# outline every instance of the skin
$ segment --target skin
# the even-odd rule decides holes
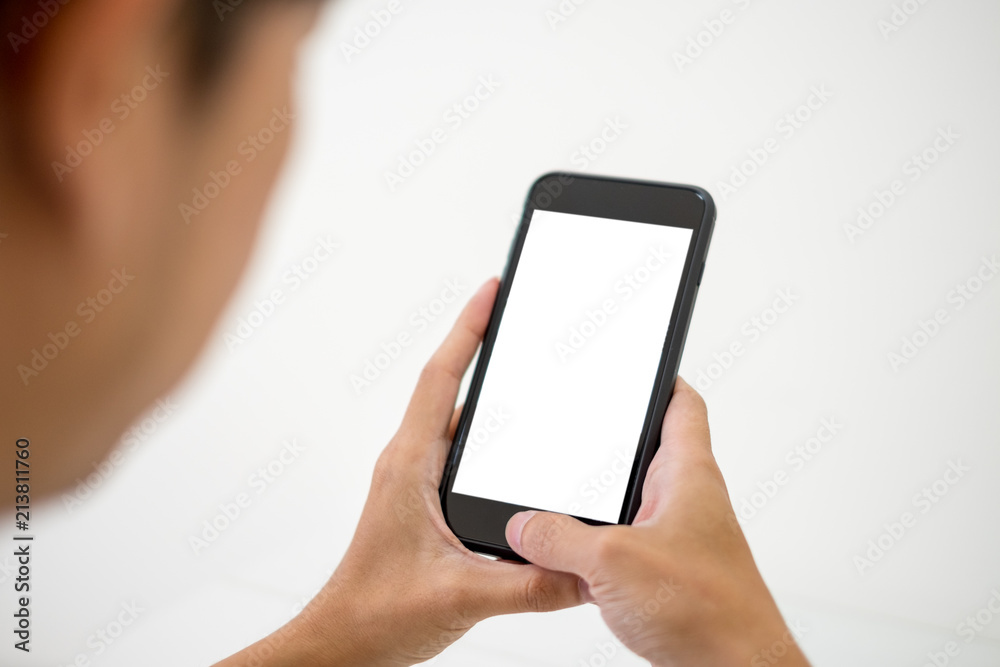
[[[106,456],[121,432],[154,401],[170,391],[196,357],[247,262],[268,192],[280,169],[291,130],[284,131],[252,162],[245,162],[236,147],[270,123],[274,109],[291,109],[289,87],[297,44],[315,20],[315,3],[247,4],[226,66],[205,96],[195,97],[187,84],[186,44],[176,34],[177,0],[90,0],[66,5],[32,41],[30,57],[9,90],[0,91],[0,273],[0,356],[0,441],[10,448],[19,437],[31,439],[31,491],[35,500],[66,488]],[[444,524],[436,491],[458,412],[454,409],[460,380],[480,344],[497,288],[495,279],[477,292],[421,375],[400,428],[379,459],[365,508],[351,546],[329,582],[301,614],[275,633],[219,665],[407,665],[433,657],[487,616],[559,609],[590,601],[599,606],[606,622],[625,644],[657,665],[750,664],[760,652],[784,641],[780,665],[805,664],[752,560],[711,452],[704,402],[680,380],[664,424],[663,445],[651,467],[638,520],[633,527],[588,527],[566,517],[541,513],[514,516],[507,538],[533,565],[488,561],[465,550]],[[233,158],[241,161],[241,173],[188,225],[177,209]],[[116,126],[72,172],[57,179],[51,163],[66,161],[66,149],[110,117]],[[143,80],[150,65],[170,73],[125,120],[112,115],[111,103]],[[89,321],[78,306],[107,289],[113,298]],[[60,348],[35,375],[21,372],[47,344]],[[651,595],[659,607],[636,621],[635,609],[648,609]]]
[[[780,657],[781,665],[808,665],[784,622],[756,566],[733,509],[721,471],[712,453],[705,401],[683,378],[678,378],[661,432],[661,445],[646,475],[640,509],[632,526],[591,527],[564,515],[524,512],[513,516],[507,527],[507,540],[516,552],[537,565],[579,575],[584,598],[598,605],[606,624],[624,644],[659,667],[687,665],[769,665],[768,656]]]
[[[52,493],[67,485],[106,455],[120,433],[158,396],[169,391],[195,359],[245,266],[269,191],[281,167],[290,132],[283,132],[190,224],[185,224],[178,207],[236,155],[238,145],[267,125],[274,109],[290,106],[289,81],[298,42],[311,26],[317,6],[311,3],[271,3],[245,24],[231,61],[208,99],[194,101],[185,83],[184,48],[171,29],[178,3],[172,0],[99,0],[67,4],[32,44],[39,54],[18,95],[0,94],[0,201],[3,205],[0,284],[17,288],[0,290],[0,405],[0,442],[31,438],[35,493]],[[83,162],[59,183],[50,164],[66,160],[66,145],[76,145],[107,117],[117,126]],[[143,81],[151,65],[171,74],[122,122],[111,110],[114,101]],[[81,329],[38,375],[23,380],[16,367],[30,367],[33,354],[62,334],[70,321]],[[89,324],[77,305],[98,296],[122,267],[134,278]]]

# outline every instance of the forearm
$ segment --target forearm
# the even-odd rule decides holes
[[[797,642],[797,638],[789,628],[783,626],[774,629],[768,633],[755,636],[737,644],[730,653],[727,661],[712,664],[726,664],[755,667],[810,667],[809,663]]]
[[[798,644],[798,640],[808,631],[798,622],[787,623],[763,580],[748,573],[743,580],[750,585],[727,604],[733,611],[732,615],[723,616],[721,627],[704,628],[722,642],[725,650],[717,655],[719,659],[708,664],[759,667],[809,667],[809,663]]]
[[[405,629],[395,620],[389,604],[373,604],[373,600],[378,598],[377,591],[372,588],[360,590],[349,585],[345,587],[343,578],[335,576],[319,592],[301,613],[275,632],[236,654],[216,664],[215,667],[397,667],[411,664],[417,660],[406,660],[392,640],[406,636]]]
[[[323,667],[346,664],[333,655],[321,655],[315,640],[300,619],[296,618],[275,632],[236,654],[218,663],[215,667]]]
[[[659,660],[651,660],[651,667],[692,667],[696,666],[717,667],[810,667],[810,664],[789,630],[777,628],[774,632],[759,636],[721,636],[722,633],[707,642],[696,642],[686,649]]]
[[[797,641],[807,630],[796,623],[786,624],[780,612],[766,591],[759,598],[759,604],[735,616],[701,628],[704,642],[695,642],[687,656],[660,664],[654,663],[656,667],[664,667],[680,665],[700,665],[746,667],[809,667],[809,663]]]
[[[374,664],[362,660],[365,650],[361,643],[359,633],[352,631],[350,617],[328,607],[319,612],[318,606],[329,600],[330,588],[328,584],[305,610],[278,630],[236,654],[218,663],[214,667],[348,667],[353,665]]]

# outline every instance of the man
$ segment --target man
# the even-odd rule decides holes
[[[0,19],[7,44],[0,59],[0,406],[0,441],[12,450],[19,438],[29,440],[34,497],[59,491],[108,452],[120,432],[156,398],[168,392],[194,360],[244,267],[270,187],[281,165],[289,135],[289,80],[297,44],[315,20],[319,2],[249,0],[2,0]],[[711,451],[704,402],[680,379],[664,424],[662,446],[647,476],[641,511],[633,527],[588,527],[567,517],[541,513],[518,514],[508,525],[508,542],[534,565],[487,561],[465,550],[443,522],[436,492],[452,431],[459,383],[481,340],[498,284],[490,280],[472,299],[422,374],[401,426],[377,462],[369,498],[352,544],[330,581],[298,618],[220,665],[407,665],[433,657],[480,620],[498,614],[559,609],[589,601],[598,604],[609,627],[633,650],[656,664],[746,664],[765,655],[781,655],[783,665],[806,664],[753,563]],[[417,497],[426,509],[401,528],[392,508]],[[261,137],[260,145],[239,149],[250,135]]]

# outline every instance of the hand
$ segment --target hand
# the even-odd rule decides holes
[[[445,525],[437,490],[460,411],[454,409],[460,382],[483,337],[498,286],[495,278],[481,288],[463,311],[447,338],[424,368],[400,428],[376,464],[369,496],[351,545],[331,579],[304,611],[281,630],[218,666],[244,665],[351,665],[382,666],[409,665],[431,659],[482,619],[499,614],[556,610],[582,603],[578,577],[530,565],[490,561],[467,550]]]
[[[685,381],[678,379],[663,425],[661,445],[646,475],[641,507],[632,526],[589,526],[564,515],[529,512],[517,513],[507,525],[507,540],[514,550],[529,561],[549,569],[571,573],[581,578],[585,596],[599,606],[605,622],[626,646],[659,667],[671,665],[771,665],[776,663],[789,667],[808,664],[782,618],[757,569],[747,543],[737,522],[725,484],[713,455],[704,401]]]

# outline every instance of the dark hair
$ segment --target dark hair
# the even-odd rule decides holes
[[[190,45],[188,52],[190,81],[197,91],[202,91],[208,87],[225,64],[227,54],[231,51],[231,46],[248,14],[264,3],[259,0],[255,2],[250,0],[184,0],[177,24],[178,31],[186,38]]]
[[[270,0],[181,0],[175,27],[179,38],[189,43],[188,53],[191,84],[200,91],[206,88],[224,65],[233,42],[240,32],[240,27],[255,10]],[[49,22],[57,20],[59,15],[72,0],[0,0],[0,36],[4,43],[0,48],[0,72],[7,87],[16,89],[30,71],[37,52],[37,43],[43,40],[34,38],[43,34]]]

